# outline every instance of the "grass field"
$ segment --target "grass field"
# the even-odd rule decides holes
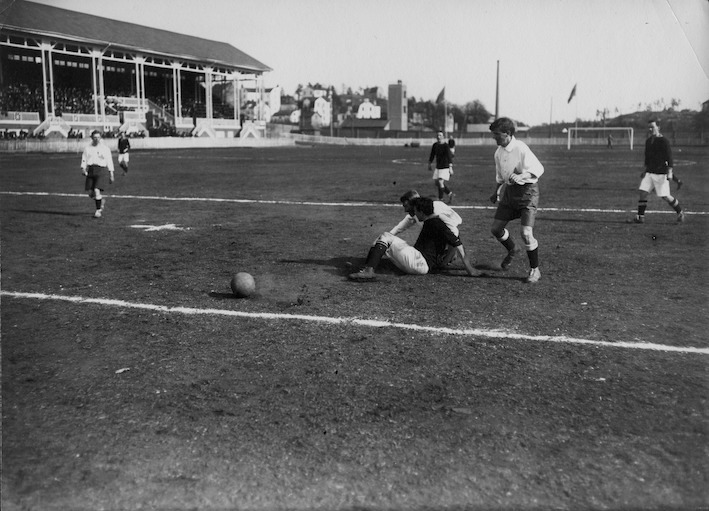
[[[545,167],[535,236],[539,239],[542,281],[526,285],[527,259],[521,256],[507,273],[498,269],[505,251],[491,236],[494,147],[458,147],[452,184],[465,247],[483,277],[442,274],[404,276],[385,263],[375,283],[348,282],[346,262],[361,263],[372,241],[404,217],[397,198],[410,187],[432,195],[427,148],[298,146],[290,148],[134,151],[129,174],[108,188],[104,218],[92,219],[94,205],[84,194],[78,154],[0,154],[0,238],[2,253],[2,510],[242,509],[247,510],[386,510],[709,509],[708,387],[709,327],[706,254],[709,219],[709,148],[675,148],[676,171],[686,183],[677,196],[687,209],[687,222],[676,225],[674,212],[653,196],[644,226],[627,223],[634,213],[642,160],[641,149],[533,147]],[[236,299],[229,289],[230,276],[240,270],[255,275],[258,293],[250,299]],[[510,229],[519,241],[519,222]]]

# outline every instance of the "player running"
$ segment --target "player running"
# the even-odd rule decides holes
[[[490,231],[509,252],[500,265],[506,271],[518,252],[513,238],[505,227],[509,221],[520,218],[522,227],[521,235],[525,245],[531,269],[525,283],[537,283],[541,276],[538,257],[538,241],[534,238],[533,231],[539,197],[538,181],[545,169],[528,146],[514,137],[516,129],[515,122],[505,116],[495,120],[489,128],[498,146],[494,156],[496,172],[496,189],[490,199],[493,204],[499,202]]]
[[[453,199],[453,192],[448,188],[447,183],[450,179],[453,172],[453,152],[448,143],[444,140],[444,136],[443,132],[437,132],[437,140],[432,146],[428,163],[428,170],[431,171],[434,158],[436,161],[436,168],[433,172],[432,176],[438,195],[439,201],[445,199],[447,203],[451,203]]]

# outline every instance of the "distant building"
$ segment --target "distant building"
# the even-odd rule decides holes
[[[311,121],[313,128],[317,129],[330,126],[332,119],[332,102],[327,100],[323,97],[315,99],[313,107],[313,117]]]
[[[402,84],[402,80],[398,80],[397,84],[390,84],[388,90],[388,118],[390,122],[390,130],[408,131],[408,114],[407,95],[406,86]]]
[[[267,115],[264,119],[267,123],[271,121],[271,114],[281,110],[281,99],[282,89],[279,85],[274,87],[264,89],[263,94],[263,98],[267,108],[263,108],[263,112]],[[253,102],[254,104],[259,105],[262,99],[259,89],[244,87],[240,89],[240,104],[243,105]],[[255,110],[260,112],[261,108],[257,106]],[[227,99],[231,97],[231,94],[226,94]]]
[[[363,102],[358,107],[356,115],[357,119],[381,119],[381,107],[372,103],[368,98],[365,98]]]
[[[297,100],[302,100],[306,98],[313,98],[328,97],[330,93],[330,87],[324,87],[319,84],[311,85],[309,85],[303,88],[297,95]]]

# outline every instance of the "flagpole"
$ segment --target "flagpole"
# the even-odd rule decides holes
[[[444,133],[445,137],[448,137],[447,128],[447,102],[445,98],[445,96],[443,100],[444,104]]]
[[[576,103],[575,123],[575,127],[578,128],[578,104],[579,100],[577,100]],[[578,132],[578,130],[576,130],[576,135]]]
[[[497,119],[499,115],[499,76],[500,62],[501,61],[497,60],[496,81],[496,88],[495,109],[495,119]]]

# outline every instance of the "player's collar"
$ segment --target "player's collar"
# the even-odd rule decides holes
[[[506,152],[511,152],[516,144],[517,140],[514,136],[511,136],[511,139],[507,146],[501,146],[503,150],[508,151]]]

